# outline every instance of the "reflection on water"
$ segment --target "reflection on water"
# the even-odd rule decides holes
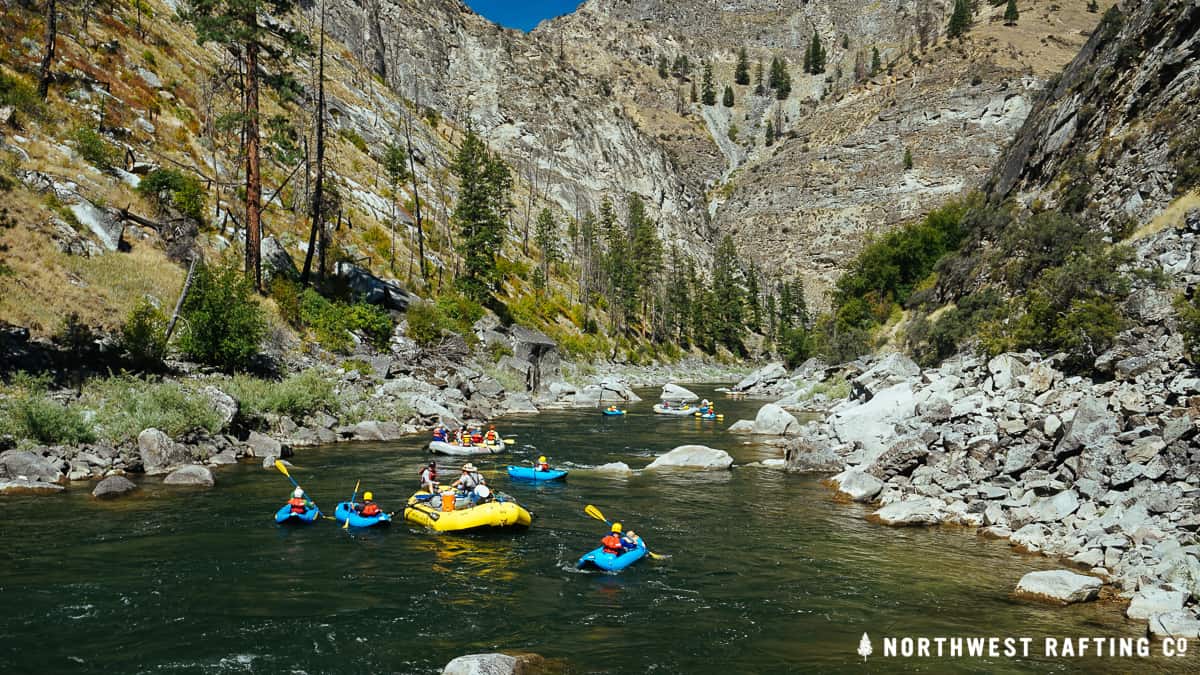
[[[725,426],[752,416],[762,402],[717,400],[726,418],[718,423],[651,415],[649,401],[630,406],[626,417],[606,418],[597,411],[563,411],[506,420],[501,426],[520,440],[510,453],[475,460],[492,485],[520,499],[535,515],[528,531],[437,535],[398,521],[389,529],[343,530],[327,520],[308,527],[276,527],[270,517],[292,488],[282,476],[250,464],[219,470],[217,490],[184,492],[147,480],[137,498],[96,503],[81,489],[59,497],[0,499],[0,672],[430,673],[458,654],[495,650],[532,651],[570,663],[577,673],[729,673],[863,672],[856,650],[863,631],[876,637],[876,653],[865,667],[872,671],[1040,672],[1185,670],[1194,662],[968,659],[953,662],[881,659],[878,638],[885,636],[1138,636],[1145,624],[1123,620],[1117,607],[1100,603],[1058,608],[1015,601],[1009,593],[1024,572],[1057,566],[1049,559],[1015,555],[1008,546],[958,529],[888,529],[866,523],[862,506],[835,504],[817,479],[743,465],[778,455],[778,451],[724,433]],[[398,443],[310,450],[300,454],[293,474],[326,511],[349,496],[359,479],[387,509],[399,509],[416,487],[417,470],[429,457],[418,437]],[[645,559],[618,575],[574,570],[577,558],[596,546],[608,527],[582,512],[589,502],[643,536],[652,551],[672,556],[661,562]],[[593,467],[618,461],[639,470],[664,451],[689,442],[730,450],[739,465],[733,471],[606,473]],[[503,468],[540,455],[572,470],[566,483],[522,484],[508,479]],[[462,462],[438,459],[444,473]]]

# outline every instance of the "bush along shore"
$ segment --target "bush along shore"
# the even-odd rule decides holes
[[[843,499],[879,506],[868,518],[889,526],[957,525],[977,528],[982,536],[1006,539],[1018,550],[1058,557],[1082,574],[1063,569],[1055,578],[1023,578],[1018,595],[1066,603],[1095,598],[1102,582],[1130,601],[1128,617],[1146,621],[1153,636],[1200,637],[1196,601],[1200,596],[1200,504],[1200,458],[1194,442],[1200,425],[1200,379],[1184,362],[1184,339],[1161,329],[1133,335],[1097,359],[1097,378],[1066,375],[1059,357],[1046,358],[1031,352],[1002,354],[991,358],[963,354],[927,370],[899,353],[831,367],[812,360],[790,373],[777,364],[754,373],[734,388],[752,395],[782,399],[762,407],[755,421],[738,422],[734,429],[777,436],[786,447],[787,469],[833,473],[829,481]],[[788,411],[813,409],[814,404],[828,412],[824,420],[800,425]],[[841,401],[824,395],[824,390],[846,394]]]
[[[563,363],[554,342],[540,332],[519,327],[503,328],[490,314],[474,323],[471,338],[474,349],[460,335],[449,332],[423,347],[409,337],[405,320],[396,325],[384,349],[361,339],[351,354],[339,356],[312,348],[315,358],[293,350],[280,360],[286,374],[272,378],[242,374],[227,375],[177,360],[153,376],[99,374],[97,367],[83,372],[74,355],[52,341],[30,338],[27,330],[0,326],[0,361],[59,376],[31,376],[16,368],[0,389],[0,493],[53,493],[102,481],[96,496],[113,496],[136,486],[127,477],[164,475],[167,483],[213,485],[213,468],[242,461],[260,462],[265,467],[303,447],[353,441],[392,441],[441,423],[452,426],[481,423],[506,414],[534,414],[546,407],[587,407],[638,400],[631,387],[671,381],[735,379],[738,371],[703,360],[686,360],[671,365],[638,367]],[[89,361],[120,363],[120,353],[102,336],[89,345]]]

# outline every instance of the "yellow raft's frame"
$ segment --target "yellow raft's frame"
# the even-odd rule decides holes
[[[492,501],[482,505],[447,512],[431,507],[428,501],[419,501],[417,497],[431,494],[424,490],[418,492],[411,497],[404,511],[405,520],[439,532],[459,531],[487,527],[503,528],[508,527],[529,527],[532,521],[531,513],[514,501]]]

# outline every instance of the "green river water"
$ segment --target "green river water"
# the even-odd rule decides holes
[[[528,531],[440,536],[399,523],[386,531],[344,532],[328,521],[301,528],[275,526],[271,516],[292,489],[284,477],[251,464],[220,469],[212,491],[174,489],[147,478],[138,497],[97,504],[82,485],[60,496],[0,498],[0,673],[433,673],[455,656],[489,650],[542,653],[559,671],[575,673],[1028,672],[1187,670],[1200,663],[1200,644],[1185,659],[1047,659],[1040,656],[1042,636],[1140,636],[1145,623],[1122,620],[1117,604],[1097,603],[1060,608],[1013,600],[1009,594],[1024,572],[1057,566],[1050,559],[1015,554],[1008,546],[957,528],[893,529],[866,523],[864,507],[837,503],[817,478],[740,465],[730,471],[605,474],[587,468],[619,460],[637,469],[672,447],[693,441],[729,450],[739,465],[774,456],[777,452],[721,430],[738,418],[752,417],[762,401],[728,401],[717,397],[723,423],[653,416],[649,400],[631,406],[627,418],[605,418],[596,411],[555,411],[501,420],[500,429],[520,439],[511,453],[476,460],[493,486],[516,497],[535,513]],[[429,457],[423,436],[400,442],[302,450],[293,473],[326,511],[349,497],[358,478],[386,508],[398,510],[415,488],[417,470]],[[888,636],[1028,636],[1036,639],[1032,658],[883,659],[881,637]],[[607,530],[582,512],[588,502],[637,531],[666,561],[643,560],[620,575],[577,572],[573,565]],[[531,486],[509,482],[503,465],[534,458],[539,452],[572,471],[566,484]],[[866,664],[855,652],[864,631],[873,638],[874,655]],[[443,474],[461,460],[442,458]]]

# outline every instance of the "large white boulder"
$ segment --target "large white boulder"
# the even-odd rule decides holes
[[[1193,639],[1200,638],[1200,621],[1192,611],[1183,609],[1175,611],[1151,616],[1148,623],[1148,630],[1155,638],[1164,638],[1168,637]]]
[[[1039,600],[1068,604],[1093,600],[1098,596],[1102,583],[1100,579],[1066,570],[1049,570],[1028,573],[1021,578],[1015,590],[1016,595]]]
[[[837,487],[838,493],[855,502],[868,502],[872,500],[882,491],[884,484],[880,479],[861,471],[852,469],[843,472],[835,476],[831,480]]]
[[[765,390],[787,377],[787,371],[783,363],[776,363],[769,364],[747,375],[733,387],[733,391]]]
[[[699,445],[685,445],[680,446],[657,458],[645,468],[649,470],[671,468],[710,469],[729,469],[733,463],[733,459],[726,451]]]
[[[149,475],[163,474],[178,466],[190,461],[190,453],[186,447],[173,441],[169,436],[160,430],[152,428],[147,428],[140,433],[137,440],[140,455],[145,473]]]
[[[1134,619],[1148,619],[1157,614],[1162,614],[1182,610],[1189,594],[1185,591],[1168,590],[1156,587],[1148,587],[1140,590],[1135,593],[1126,611],[1128,617]]]
[[[942,509],[941,502],[925,497],[910,497],[900,501],[888,504],[871,514],[870,519],[886,525],[898,526],[919,525],[931,525],[940,522]]]
[[[829,421],[839,440],[844,443],[859,442],[863,449],[863,462],[868,465],[890,446],[896,437],[895,424],[912,417],[915,410],[915,401],[910,383],[904,382],[882,390],[865,403],[846,405],[838,409],[830,416]]]
[[[163,483],[170,485],[178,485],[212,487],[215,483],[213,475],[210,470],[206,467],[198,465],[186,465],[175,470],[164,478]]]
[[[663,386],[660,398],[665,401],[680,402],[684,403],[697,401],[699,398],[695,393],[681,386],[672,383],[668,383]]]
[[[753,424],[753,433],[765,435],[777,435],[775,436],[794,434],[798,432],[801,426],[798,420],[791,414],[775,403],[768,403],[759,409]]]
[[[474,654],[457,657],[447,664],[442,671],[442,675],[515,675],[520,672],[520,663],[516,657],[498,653],[487,653],[485,654]]]

